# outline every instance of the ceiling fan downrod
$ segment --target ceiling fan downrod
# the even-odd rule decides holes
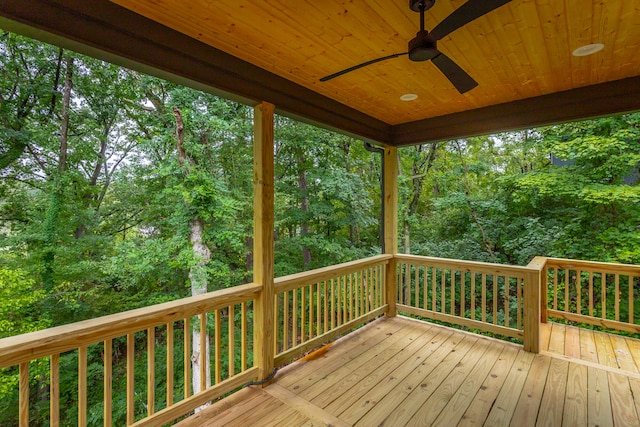
[[[440,53],[437,49],[437,41],[430,37],[428,31],[425,30],[424,20],[425,11],[432,7],[436,0],[410,0],[410,9],[420,13],[420,30],[417,32],[416,37],[409,42],[408,56],[411,61],[419,62],[433,59]]]

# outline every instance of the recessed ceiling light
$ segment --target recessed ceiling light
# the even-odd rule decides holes
[[[590,44],[582,46],[576,49],[572,52],[573,56],[587,56],[595,53],[598,52],[604,48],[604,44],[600,43],[592,43],[594,44]]]
[[[417,99],[419,95],[415,94],[408,93],[403,95],[399,98],[403,101],[412,101]]]

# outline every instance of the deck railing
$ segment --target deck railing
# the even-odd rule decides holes
[[[0,340],[0,368],[10,375],[14,373],[20,401],[15,415],[25,427],[44,399],[49,400],[49,425],[59,425],[63,415],[65,423],[83,425],[100,423],[111,426],[118,407],[126,407],[126,425],[164,425],[258,377],[260,368],[253,363],[253,337],[261,328],[250,320],[262,289],[261,285],[249,284],[203,295]],[[636,288],[640,289],[640,266],[588,262],[537,257],[527,266],[513,266],[407,255],[381,255],[365,259],[279,278],[274,280],[274,365],[279,366],[389,311],[392,316],[394,303],[397,311],[460,325],[470,328],[522,339],[525,350],[539,352],[539,322],[554,317],[640,333],[640,304],[635,304]],[[196,339],[202,349],[210,345],[210,359],[206,361],[206,352],[192,356],[193,331],[207,331]],[[199,362],[200,392],[192,394],[192,357]],[[60,396],[77,407],[77,415],[60,414]],[[112,405],[115,394],[125,396],[126,404]]]
[[[542,320],[546,321],[547,317],[557,318],[640,334],[640,305],[634,301],[640,296],[640,266],[632,265],[572,260],[566,259],[546,258],[546,267],[543,277],[544,299]]]
[[[44,396],[49,402],[49,424],[53,426],[68,423],[80,425],[97,424],[111,426],[117,417],[126,418],[126,425],[162,425],[173,421],[198,407],[258,378],[258,369],[252,361],[254,324],[250,321],[256,298],[263,288],[258,284],[248,284],[202,295],[0,340],[0,369],[9,374],[15,373],[19,396],[16,418],[22,426],[27,426]],[[275,366],[282,365],[305,352],[385,313],[385,269],[392,255],[383,255],[275,279]],[[192,394],[192,357],[198,362],[200,392]],[[60,413],[60,397],[78,407],[76,417]],[[125,394],[126,414],[115,414],[114,396]],[[193,331],[200,348],[210,347],[209,360],[204,350],[192,356]],[[102,402],[95,402],[97,393]],[[103,393],[94,392],[98,386]]]
[[[387,254],[283,277],[275,279],[275,352],[276,356],[275,365],[279,366],[295,358],[310,349],[332,340],[339,335],[384,313],[386,308],[385,295],[385,268],[392,256]]]
[[[427,257],[397,255],[398,275],[398,312],[405,312],[433,319],[516,338],[523,338],[524,301],[523,294],[526,269],[512,266]]]
[[[112,425],[114,388],[124,387],[126,398],[126,425],[163,425],[224,394],[258,377],[252,361],[252,325],[247,321],[252,302],[261,289],[259,285],[249,284],[180,300],[0,340],[0,369],[16,370],[19,378],[19,404],[17,418],[21,426],[30,424],[30,392],[35,386],[39,401],[44,394],[49,401],[49,425],[60,425],[60,396],[77,405],[77,425],[86,426],[90,414],[92,424]],[[209,332],[211,378],[206,375],[206,352],[199,352],[200,393],[192,394],[191,330]],[[102,388],[102,403],[88,402],[88,389],[95,393],[96,388]],[[136,364],[146,366],[144,379],[135,368]],[[205,348],[207,335],[200,333],[200,348]],[[66,413],[64,423],[75,424]],[[49,384],[48,390],[42,390],[42,382]],[[156,393],[157,389],[166,390],[162,396]],[[223,332],[228,338],[225,342],[221,339]]]

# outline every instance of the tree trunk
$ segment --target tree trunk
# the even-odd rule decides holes
[[[202,219],[196,216],[190,220],[190,241],[195,261],[194,265],[190,268],[189,275],[192,296],[203,294],[207,292],[208,276],[206,266],[211,258],[211,252],[203,240],[204,228],[204,223]],[[191,330],[192,338],[192,382],[193,394],[201,392],[200,358],[201,352],[205,352],[206,365],[204,371],[206,377],[205,384],[207,388],[211,386],[210,353],[209,336],[207,331],[201,331],[195,327]],[[179,109],[174,107],[173,112],[176,122],[176,129],[178,160],[188,176],[190,172],[190,167],[195,165],[188,158],[184,146],[185,129],[182,115]],[[200,348],[201,332],[206,333],[205,342],[205,349]],[[210,405],[206,404],[195,409],[196,413]]]
[[[465,196],[466,202],[471,212],[473,218],[481,234],[483,243],[493,262],[498,262],[494,252],[492,243],[487,236],[484,228],[480,221],[477,211],[471,202],[470,195],[470,186],[468,178],[468,169],[463,157],[462,150],[459,140],[454,142],[459,156],[463,171],[463,182],[465,189]]]
[[[62,178],[67,166],[68,137],[70,102],[72,86],[73,70],[73,58],[66,56],[66,75],[65,84],[63,90],[63,102],[61,114],[59,159],[58,160],[58,166],[53,178],[53,188],[49,205],[45,217],[43,225],[44,248],[43,259],[43,286],[48,295],[53,290],[54,282],[53,277],[54,271],[55,245],[57,233],[58,223],[62,202]]]
[[[247,248],[246,261],[246,267],[247,271],[251,271],[253,268],[254,261],[253,246],[253,237],[251,236],[247,236],[245,240],[245,247]],[[253,278],[251,278],[250,281],[253,281]]]
[[[411,253],[410,244],[410,227],[409,222],[406,218],[403,222],[403,232],[402,230],[403,240],[404,252],[405,254],[409,254]]]
[[[203,241],[204,224],[202,220],[198,218],[191,221],[190,226],[191,230],[190,237],[192,248],[196,261],[189,271],[189,277],[191,284],[191,292],[192,296],[203,294],[207,292],[207,287],[208,277],[206,269],[206,265],[210,260],[211,254],[209,249]],[[200,360],[200,355],[202,351],[200,344],[201,330],[194,328],[192,332],[192,387],[195,394],[201,391]],[[206,388],[211,387],[210,352],[209,337],[208,333],[204,331],[206,335],[205,340],[206,345],[205,354],[206,365],[204,370],[206,377]],[[197,412],[207,407],[209,405],[204,405],[196,409]]]
[[[436,143],[430,145],[429,149],[425,157],[423,149],[425,147],[422,145],[415,147],[416,152],[412,168],[413,175],[412,180],[413,188],[412,188],[408,211],[406,217],[403,222],[403,234],[404,250],[406,254],[411,254],[410,242],[411,228],[409,219],[417,213],[425,179],[427,174],[433,165],[436,158],[437,152],[439,145]]]
[[[66,56],[66,77],[63,92],[62,120],[61,124],[60,147],[60,157],[58,165],[58,174],[61,175],[66,169],[68,146],[69,111],[72,86],[73,68],[73,58]]]
[[[301,203],[300,207],[305,219],[303,219],[301,226],[301,237],[305,238],[309,232],[308,222],[306,218],[308,214],[309,210],[308,188],[306,174],[304,167],[304,160],[300,150],[297,159],[299,170],[299,188],[301,196]],[[304,269],[307,269],[311,263],[311,250],[305,245],[302,250]]]

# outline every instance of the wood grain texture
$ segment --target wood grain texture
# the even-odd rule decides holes
[[[182,3],[178,0],[115,0],[124,8],[108,0],[30,0],[6,0],[0,3],[0,22],[3,28],[152,74],[253,105],[264,100],[278,106],[279,112],[362,138],[396,146],[453,139],[640,110],[640,60],[637,55],[640,30],[636,24],[640,14],[635,2],[561,1],[522,0],[508,4],[451,33],[438,46],[477,79],[481,86],[461,96],[431,63],[413,63],[405,57],[379,63],[321,85],[317,78],[355,63],[407,49],[407,41],[416,35],[417,16],[402,3],[373,0],[344,3],[338,0],[319,3],[311,0],[240,3],[233,0]],[[464,1],[440,2],[427,13],[427,30],[435,26]],[[592,57],[573,58],[571,52],[580,42],[602,41],[606,48]],[[417,101],[406,103],[399,100],[400,95],[410,92],[420,95]]]
[[[536,354],[525,352],[520,346],[398,316],[393,318],[382,318],[343,338],[323,351],[283,368],[276,377],[274,384],[260,391],[261,396],[242,390],[243,399],[232,396],[233,405],[222,402],[215,404],[210,417],[204,411],[193,418],[201,422],[182,425],[272,425],[276,422],[286,425],[313,425],[408,425],[509,426],[638,425],[640,374],[556,354]],[[566,328],[558,328],[556,332],[566,333]],[[266,398],[261,394],[266,394],[276,399]],[[565,349],[563,338],[561,349]]]
[[[230,0],[197,2],[186,5],[176,0],[114,0],[119,4],[196,39],[389,123],[396,124],[483,107],[637,75],[640,61],[633,53],[640,48],[640,29],[631,23],[640,16],[638,9],[622,2],[607,2],[568,0],[561,6],[555,2],[524,0],[507,4],[455,31],[440,41],[438,47],[472,75],[479,83],[479,87],[461,96],[431,63],[414,63],[403,57],[377,63],[324,83],[319,83],[319,78],[364,61],[407,50],[407,43],[419,28],[418,16],[405,5],[392,2],[369,1],[345,3],[335,0],[319,3],[309,0],[290,2],[271,0],[264,3],[240,3]],[[462,4],[464,0],[437,3],[426,15],[426,28],[431,29]],[[605,49],[593,57],[572,57],[571,52],[576,48],[595,41],[605,43]],[[407,92],[420,94],[418,100],[407,104],[399,100],[399,96]]]
[[[274,350],[275,338],[274,301],[275,297],[274,280],[274,153],[273,149],[274,133],[274,105],[263,102],[254,108],[254,235],[253,239],[254,281],[262,286],[262,290],[255,300],[254,319],[254,363],[259,369],[259,376],[262,380],[272,373],[274,366],[275,348]]]

